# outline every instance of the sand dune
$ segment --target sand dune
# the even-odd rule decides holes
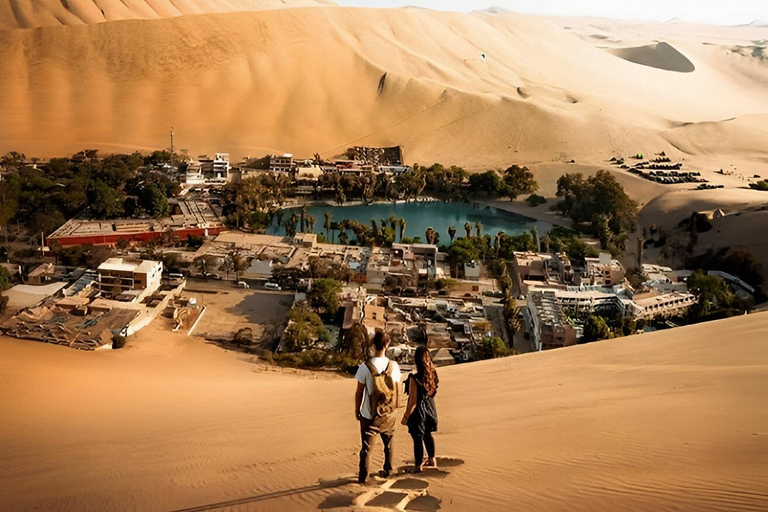
[[[609,50],[609,52],[625,60],[638,64],[668,71],[684,73],[689,73],[695,71],[695,66],[688,58],[668,43],[664,42],[658,42],[646,46],[625,48],[620,48]]]
[[[732,118],[720,121],[684,124],[669,131],[665,136],[677,148],[689,154],[706,155],[710,154],[729,155],[739,155],[749,151],[768,140],[768,114],[763,113]]]
[[[130,19],[155,19],[194,14],[253,11],[268,9],[314,5],[328,5],[334,3],[329,0],[0,0],[0,30],[19,28],[35,28],[49,26],[89,24]]]
[[[0,500],[6,510],[165,511],[229,502],[228,510],[316,510],[319,504],[349,504],[355,499],[370,500],[378,488],[360,489],[344,483],[354,473],[357,436],[351,410],[352,381],[338,377],[276,370],[249,362],[247,357],[151,327],[120,352],[90,353],[6,338],[0,339],[0,447]],[[768,506],[768,411],[763,405],[768,399],[768,313],[619,340],[441,370],[439,454],[444,456],[444,473],[423,476],[429,493],[443,510],[668,510],[765,510]],[[397,464],[410,458],[405,432],[398,431]]]
[[[749,211],[713,220],[713,230],[700,234],[695,250],[696,253],[702,253],[709,249],[718,250],[722,248],[743,249],[749,251],[763,264],[762,273],[764,282],[768,283],[768,242],[764,235],[768,221],[768,210],[761,211]],[[768,197],[765,205],[768,207]]]
[[[725,55],[716,47],[670,41],[698,65],[694,73],[666,73],[619,59],[595,46],[603,41],[584,41],[548,20],[529,16],[484,13],[462,14],[413,9],[380,10],[319,7],[139,20],[0,32],[0,102],[6,123],[0,133],[0,151],[17,150],[41,156],[59,155],[91,146],[107,150],[154,149],[167,146],[167,128],[175,126],[178,146],[197,154],[225,149],[236,157],[273,151],[329,155],[350,143],[403,145],[408,162],[450,162],[476,168],[542,161],[576,161],[602,162],[615,155],[677,151],[667,139],[667,130],[680,124],[718,121],[750,113],[768,112],[767,65],[740,55]],[[742,158],[767,158],[766,146],[759,144],[743,153]],[[378,85],[386,73],[385,85],[379,93]]]
[[[682,220],[690,217],[691,213],[698,211],[711,211],[717,209],[722,209],[728,213],[733,213],[752,209],[768,202],[768,194],[760,191],[743,188],[737,189],[723,189],[699,191],[691,190],[683,190],[671,191],[661,195],[649,202],[641,211],[640,219],[641,225],[656,224],[671,230]],[[756,231],[762,226],[752,225]]]

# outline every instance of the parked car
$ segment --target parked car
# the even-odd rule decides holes
[[[237,286],[238,288],[249,289],[250,287],[247,282],[241,281],[237,281]]]
[[[276,283],[270,282],[268,282],[264,284],[264,288],[267,289],[280,291],[281,289],[281,287]]]

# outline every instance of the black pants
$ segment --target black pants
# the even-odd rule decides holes
[[[435,458],[435,443],[431,432],[427,432],[423,435],[415,434],[411,434],[414,444],[414,454],[415,466],[420,466],[424,459],[424,448],[426,447],[427,454],[429,458]]]
[[[360,482],[364,482],[369,473],[370,452],[377,436],[381,437],[384,449],[384,472],[392,472],[394,425],[394,418],[386,421],[376,420],[376,421],[363,418],[360,420],[361,438],[361,447],[359,465],[359,473],[358,478]]]

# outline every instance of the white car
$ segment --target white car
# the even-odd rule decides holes
[[[246,282],[242,281],[238,281],[237,283],[237,287],[239,288],[248,289],[251,287]]]
[[[264,288],[267,289],[280,291],[281,289],[281,287],[276,283],[268,282],[264,284]]]

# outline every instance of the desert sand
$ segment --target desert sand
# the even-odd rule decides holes
[[[768,125],[768,65],[750,52],[735,52],[765,38],[765,28],[711,28],[709,44],[702,44],[702,28],[680,24],[650,24],[604,27],[612,42],[583,36],[576,28],[559,26],[559,20],[505,13],[452,13],[415,9],[359,9],[330,6],[269,10],[270,2],[226,2],[246,10],[261,6],[268,10],[190,15],[177,14],[211,11],[214,1],[188,0],[170,14],[170,2],[151,2],[168,17],[100,22],[82,13],[79,24],[0,31],[0,99],[5,121],[0,137],[0,152],[15,150],[38,156],[53,156],[93,147],[104,151],[166,148],[169,126],[175,126],[177,146],[196,154],[228,151],[235,157],[285,151],[302,156],[333,156],[350,144],[403,145],[408,162],[457,164],[477,168],[555,161],[604,162],[612,156],[664,151],[676,157],[726,153],[733,157],[734,147],[718,141],[739,139],[738,158],[768,165],[768,150],[762,142]],[[696,70],[684,73],[631,62],[609,52],[626,52],[663,65],[675,51]],[[69,1],[70,12],[94,11],[94,0]],[[133,0],[131,12],[122,18],[143,17],[145,1]],[[13,27],[16,10],[6,7],[0,14],[6,27]],[[123,9],[121,2],[98,2],[106,13]],[[64,8],[59,2],[49,0],[43,13]],[[667,38],[658,43],[653,39],[668,27]]]
[[[122,351],[88,353],[16,339],[0,338],[0,447],[0,500],[6,510],[118,511],[219,510],[305,510],[317,510],[319,505],[350,505],[337,510],[377,510],[353,505],[352,500],[372,500],[388,482],[361,488],[348,482],[354,474],[358,444],[352,404],[354,381],[334,375],[276,369],[191,338],[161,332],[150,326]],[[441,385],[437,400],[441,424],[437,440],[444,472],[423,475],[403,485],[423,485],[444,510],[692,510],[765,510],[768,506],[768,383],[768,314],[759,314],[612,341],[440,369]],[[410,449],[405,427],[399,427],[396,461],[407,465]],[[424,509],[433,511],[436,501],[428,501]]]
[[[0,0],[0,30],[19,28],[37,28],[50,26],[90,24],[131,19],[156,19],[188,15],[227,12],[244,12],[301,6],[324,5],[333,5],[329,0],[242,0]]]

